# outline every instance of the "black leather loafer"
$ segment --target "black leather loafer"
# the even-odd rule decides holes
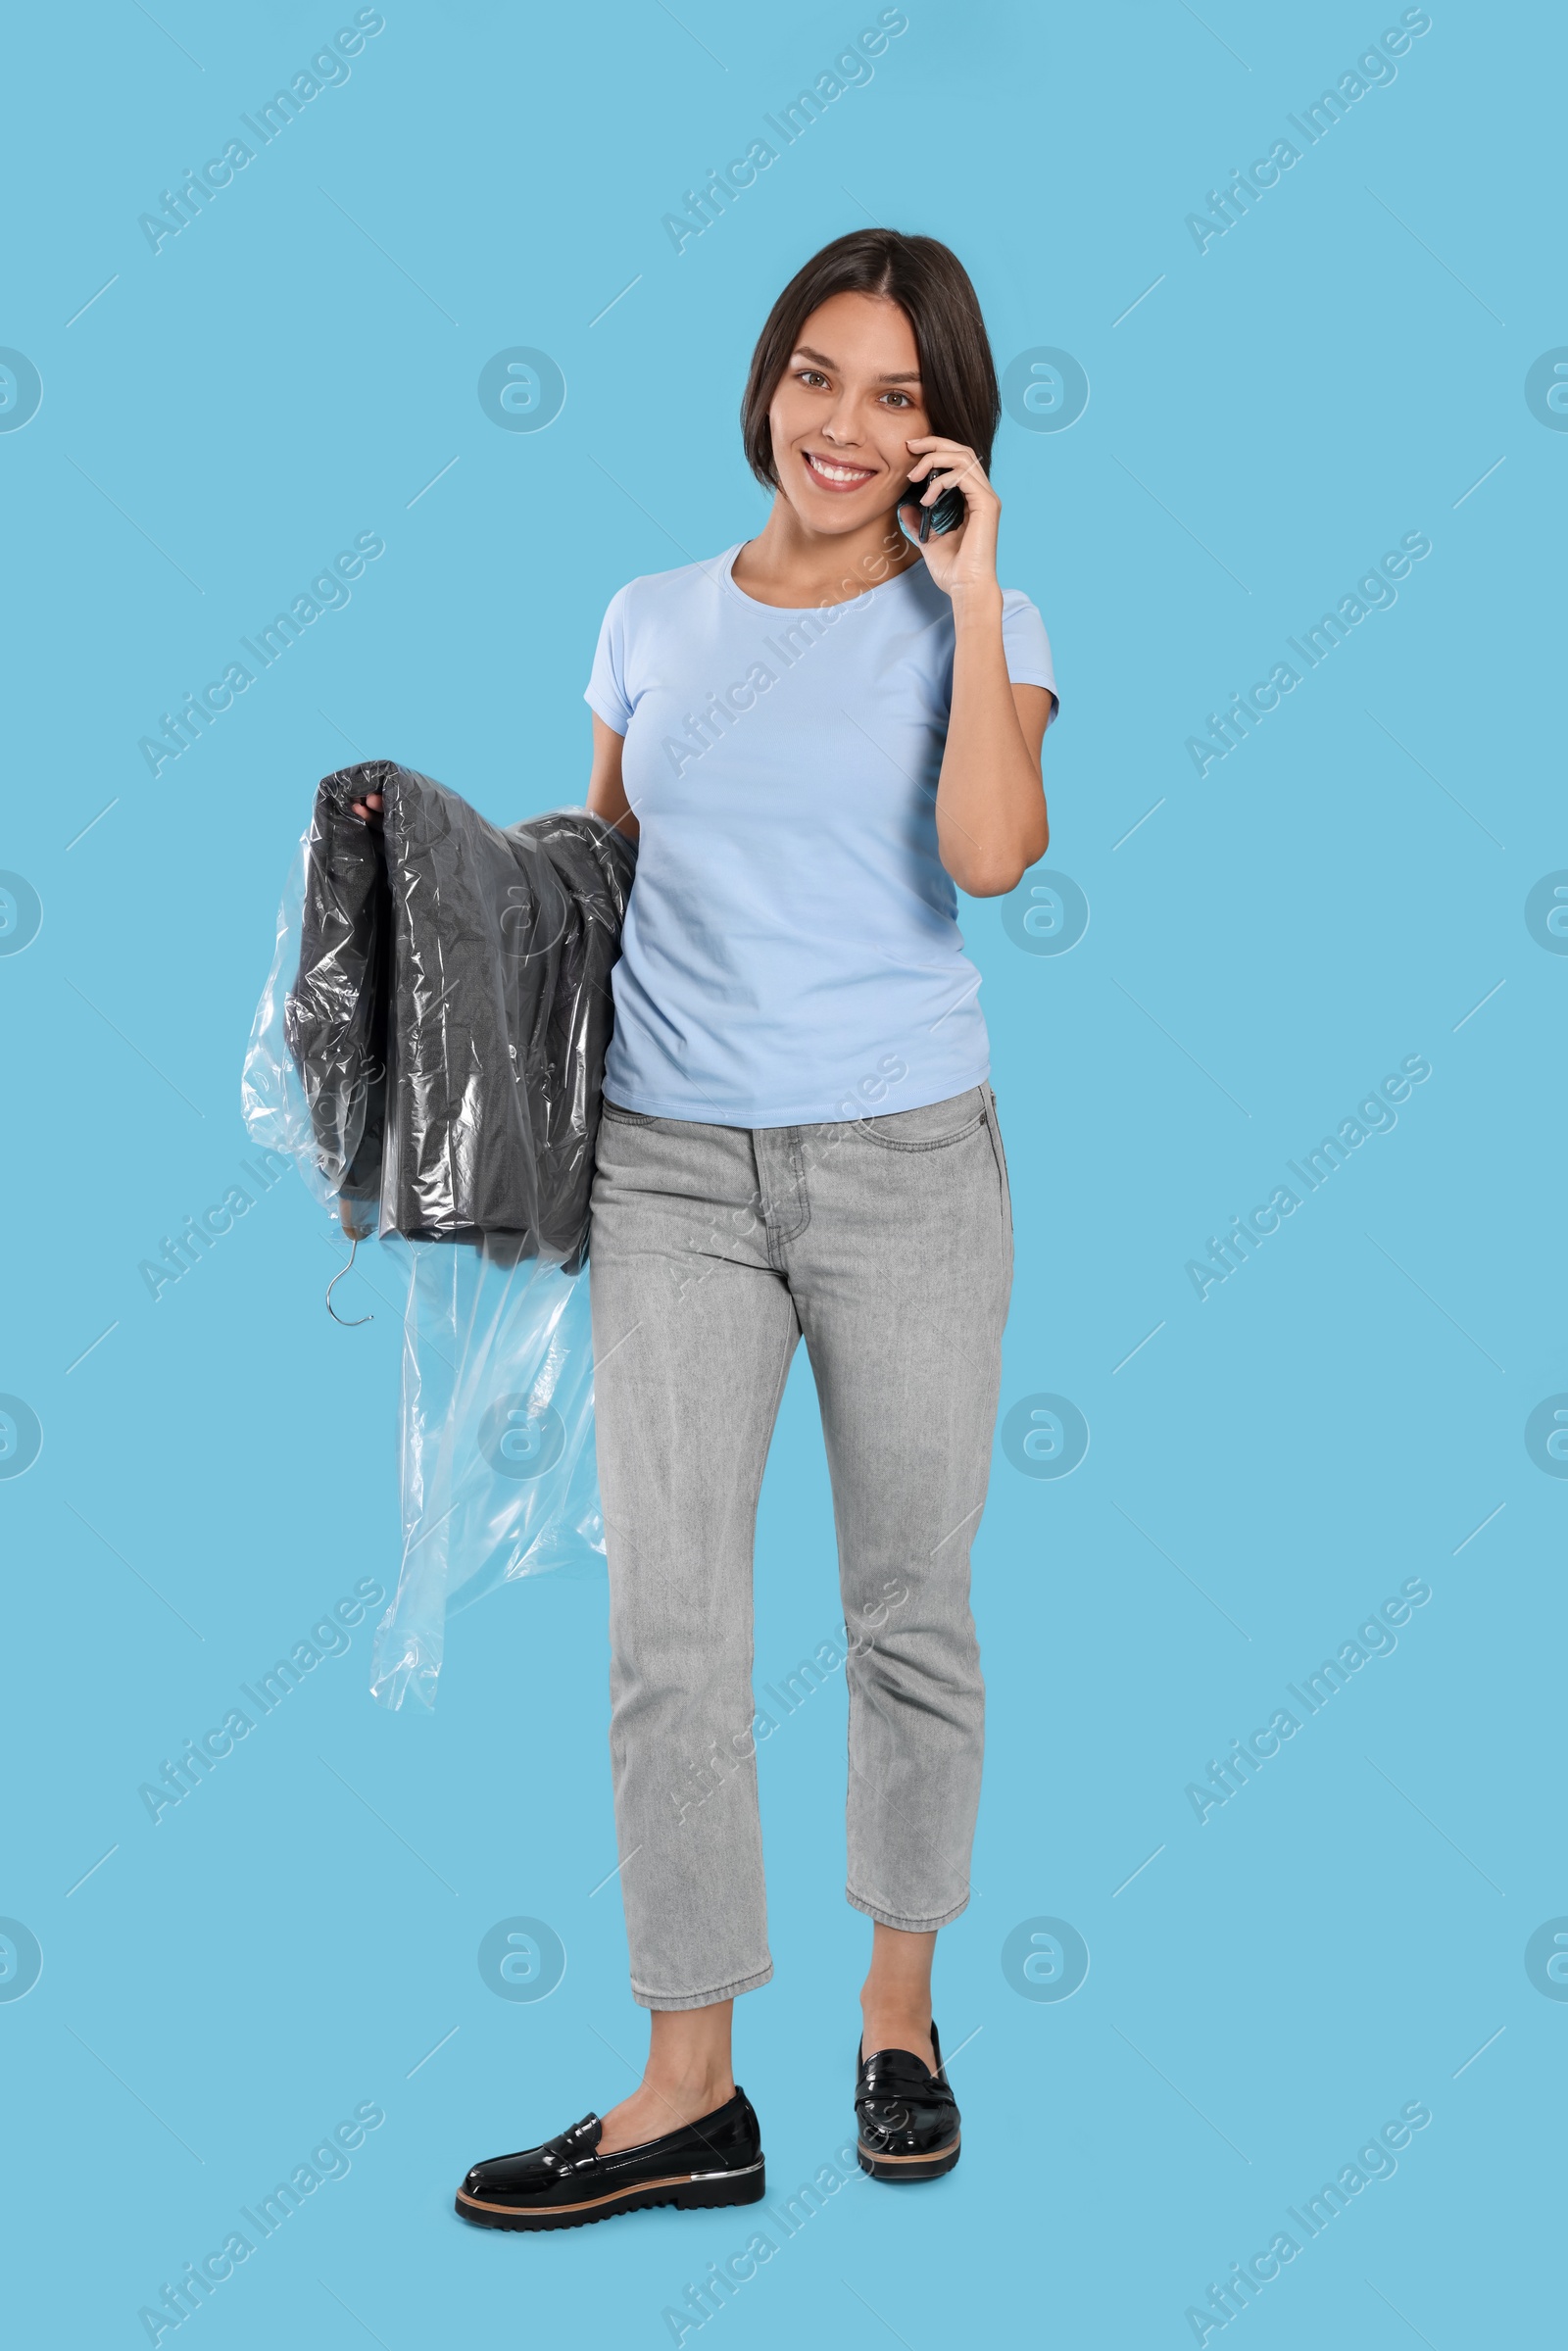
[[[858,2130],[858,2156],[861,2168],[875,2180],[892,2182],[927,2180],[944,2175],[957,2165],[960,2149],[960,2118],[957,2104],[945,2075],[938,2033],[934,2022],[930,2033],[938,2068],[934,2074],[917,2056],[900,2048],[858,2057],[856,2111]]]
[[[619,2213],[667,2204],[688,2209],[740,2205],[760,2200],[765,2195],[765,2170],[757,2116],[742,2088],[727,2103],[700,2121],[636,2146],[599,2154],[602,2119],[593,2113],[565,2131],[532,2149],[482,2161],[468,2172],[456,2197],[457,2214],[475,2225],[514,2230],[571,2228]]]

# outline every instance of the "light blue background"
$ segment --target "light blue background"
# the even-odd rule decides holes
[[[361,1578],[396,1572],[396,1314],[355,1277],[365,1330],[328,1323],[321,1219],[291,1177],[155,1305],[137,1264],[239,1178],[238,1064],[314,778],[361,752],[424,767],[505,822],[582,794],[593,635],[619,582],[721,548],[761,522],[735,421],[749,349],[777,286],[820,242],[871,219],[949,239],[975,274],[1001,364],[1040,344],[1071,352],[1093,390],[1070,431],[1001,430],[1004,572],[1047,616],[1065,699],[1046,751],[1057,869],[1088,895],[1090,928],[1065,956],[1022,953],[999,904],[970,905],[1020,1233],[1004,1401],[1065,1396],[1092,1431],[1070,1478],[1023,1477],[1001,1451],[975,1567],[992,1724],[971,1910],[941,1940],[937,2008],[966,2118],[963,2165],[930,2189],[843,2188],[702,2332],[753,2345],[1039,2339],[1151,2350],[1408,2100],[1433,2123],[1257,2299],[1245,2335],[1261,2346],[1526,2343],[1556,2308],[1565,2004],[1526,1978],[1526,1939],[1568,1907],[1560,1817],[1563,1485],[1525,1452],[1526,1415],[1568,1383],[1563,1332],[1561,1013],[1568,964],[1526,931],[1526,893],[1568,859],[1559,759],[1563,436],[1526,408],[1526,368],[1568,338],[1556,254],[1563,29],[1553,11],[1437,4],[1431,32],[1237,226],[1200,255],[1183,218],[1348,68],[1398,10],[1113,0],[1090,10],[917,1],[879,65],[678,258],[660,223],[876,14],[630,0],[578,13],[394,1],[356,66],[155,257],[136,222],[354,12],[105,0],[12,27],[7,180],[14,238],[0,334],[42,373],[42,408],[0,445],[9,667],[0,859],[42,898],[38,937],[0,963],[10,1134],[2,1388],[39,1415],[42,1455],[0,1493],[8,1638],[4,1911],[42,1943],[42,1979],[1,2011],[8,2332],[20,2341],[144,2342],[136,2315],[363,2100],[386,2123],[213,2297],[198,2333],[218,2346],[670,2341],[662,2310],[745,2241],[752,2216],[652,2214],[545,2239],[478,2235],[450,2212],[463,2168],[621,2096],[643,2046],[612,1883],[603,1582],[545,1578],[456,1619],[436,1714],[372,1707],[365,1629],[155,1828],[135,1792]],[[845,2143],[866,1926],[842,1902],[843,1687],[835,1676],[761,1749],[776,1981],[738,2011],[739,2073],[762,2112],[773,2189],[787,2194]],[[775,1683],[838,1626],[828,1491],[805,1364],[789,1391],[759,1528],[759,1681]],[[387,544],[353,593],[155,782],[136,743],[364,529]],[[1183,742],[1409,530],[1434,553],[1242,747],[1200,781]],[[1238,1274],[1200,1301],[1182,1268],[1404,1057],[1422,1053],[1432,1078]],[[1183,1791],[1410,1576],[1432,1601],[1240,1795],[1200,1825]],[[550,353],[568,390],[547,432],[498,431],[475,395],[484,363],[514,344]],[[560,1934],[566,1976],[543,2003],[494,1997],[475,1963],[486,1931],[524,1913]],[[1049,1915],[1086,1938],[1089,1978],[1064,2003],[1021,1998],[1001,1965],[1012,1930]]]

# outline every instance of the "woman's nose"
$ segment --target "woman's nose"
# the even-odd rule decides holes
[[[835,410],[824,426],[824,436],[839,446],[847,448],[858,447],[861,437],[858,421],[854,409],[848,406],[842,406]]]

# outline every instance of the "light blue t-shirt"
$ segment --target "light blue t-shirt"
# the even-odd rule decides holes
[[[648,1115],[758,1128],[833,1121],[934,1103],[981,1083],[990,1067],[977,972],[963,954],[954,886],[939,857],[934,804],[950,710],[955,637],[951,602],[920,563],[840,605],[797,611],[763,605],[738,589],[731,575],[739,545],[713,561],[633,580],[610,603],[585,699],[624,740],[623,779],[641,840],[613,986],[615,1019],[604,1085],[611,1102]],[[1009,678],[1055,690],[1050,645],[1037,608],[1019,591],[1004,592],[1003,629]]]

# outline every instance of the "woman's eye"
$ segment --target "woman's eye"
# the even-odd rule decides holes
[[[820,372],[810,369],[802,370],[799,378],[802,382],[811,386],[825,385],[827,380]]]
[[[903,408],[909,408],[912,404],[908,395],[899,392],[893,392],[885,396],[891,401],[898,402]]]

